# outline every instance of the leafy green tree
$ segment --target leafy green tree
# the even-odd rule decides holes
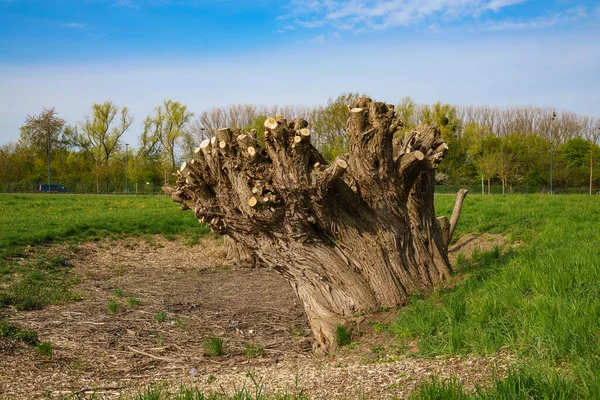
[[[256,131],[256,138],[258,143],[260,147],[264,147],[264,123],[268,117],[264,114],[259,114],[253,118],[250,124],[243,127],[243,130],[247,132],[254,130]]]
[[[133,117],[129,112],[128,107],[121,108],[115,105],[111,101],[107,101],[101,104],[94,104],[92,107],[92,112],[91,116],[86,116],[85,121],[79,125],[82,132],[78,138],[78,145],[85,149],[88,149],[98,165],[106,165],[114,153],[118,150],[119,142],[124,133],[128,130],[133,122]]]
[[[447,153],[444,161],[439,168],[439,173],[445,173],[452,177],[456,180],[469,181],[475,176],[476,168],[467,154],[467,144],[463,139],[461,135],[461,129],[462,125],[461,121],[457,116],[456,107],[448,104],[443,104],[438,102],[431,106],[424,106],[421,111],[421,122],[427,124],[434,124],[438,126],[445,142],[449,145],[449,149]]]
[[[327,161],[333,161],[336,157],[347,153],[348,149],[347,138],[345,132],[346,124],[349,114],[349,106],[355,99],[365,96],[357,93],[343,93],[334,99],[330,98],[326,106],[314,109],[309,118],[310,125],[313,138],[313,143],[319,150]]]
[[[183,137],[188,124],[193,116],[192,112],[188,111],[186,106],[177,101],[166,99],[164,103],[156,108],[154,117],[152,119],[155,134],[162,146],[163,161],[170,170],[175,170],[177,166],[176,152],[177,146]]]
[[[402,137],[408,132],[418,125],[418,122],[416,112],[416,103],[409,97],[404,97],[401,101],[396,107],[396,113],[398,117],[402,123],[402,128],[397,132],[397,136],[401,136]]]
[[[27,115],[24,125],[20,129],[20,144],[31,152],[34,158],[33,162],[35,169],[40,174],[36,177],[39,180],[43,174],[40,172],[44,170],[44,164],[47,169],[47,179],[49,185],[51,178],[51,162],[53,150],[61,145],[61,137],[65,124],[65,120],[58,117],[55,107],[48,109],[44,108],[38,115]]]

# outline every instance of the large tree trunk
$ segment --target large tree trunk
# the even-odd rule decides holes
[[[301,119],[290,121],[277,117],[265,121],[265,148],[259,148],[253,135],[221,128],[213,139],[204,141],[196,152],[195,159],[183,164],[179,172],[176,187],[164,186],[164,190],[185,209],[192,209],[199,220],[243,249],[262,265],[273,268],[287,277],[303,304],[318,346],[327,352],[335,347],[335,327],[350,322],[357,313],[376,311],[379,307],[403,305],[412,294],[425,293],[449,277],[450,267],[447,254],[449,228],[443,234],[434,212],[434,172],[448,149],[435,126],[419,126],[402,140],[393,140],[393,135],[401,125],[392,106],[362,98],[355,101],[351,109],[346,131],[351,152],[328,165],[311,143],[307,122]]]

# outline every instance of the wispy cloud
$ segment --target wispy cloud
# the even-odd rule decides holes
[[[483,7],[487,10],[490,10],[497,11],[505,7],[525,2],[526,0],[491,0]]]
[[[497,31],[518,31],[523,30],[546,29],[582,19],[586,17],[587,13],[585,7],[576,7],[560,13],[556,13],[551,15],[528,20],[513,20],[491,21],[484,24],[484,27],[490,30]]]
[[[85,27],[84,25],[80,23],[71,22],[69,23],[65,23],[61,25],[62,27],[71,28],[81,29]]]
[[[527,0],[292,0],[290,11],[281,19],[287,24],[309,29],[314,28],[331,27],[337,30],[350,30],[354,31],[375,30],[383,30],[396,27],[404,27],[413,26],[425,23],[429,26],[436,26],[440,23],[451,21],[479,20],[487,14],[493,13],[495,15],[506,8],[529,1]],[[539,17],[526,21],[495,21],[488,26],[489,29],[509,29],[514,25],[512,29],[535,28],[557,25],[559,20],[564,20],[566,16],[559,16]]]

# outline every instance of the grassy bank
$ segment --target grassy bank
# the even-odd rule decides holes
[[[469,279],[449,290],[439,291],[425,299],[415,299],[410,306],[400,311],[398,321],[390,329],[404,343],[418,341],[419,357],[478,354],[487,355],[500,353],[515,355],[524,366],[512,372],[508,384],[515,392],[514,396],[494,396],[491,392],[482,397],[503,398],[600,398],[600,198],[587,196],[471,196],[465,204],[458,232],[488,232],[505,234],[517,246],[504,255],[498,250],[459,259],[457,273]],[[453,197],[439,196],[438,201],[438,214],[451,212]],[[430,388],[435,393],[445,393],[440,382],[431,382],[425,385],[422,398],[441,398],[426,396]],[[447,393],[461,389],[460,382],[455,382]]]

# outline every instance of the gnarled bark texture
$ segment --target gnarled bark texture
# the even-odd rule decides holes
[[[279,117],[265,121],[265,148],[259,148],[253,134],[220,129],[215,137],[202,143],[194,159],[182,165],[175,188],[164,186],[164,190],[185,209],[193,210],[198,219],[216,232],[227,236],[231,249],[239,249],[256,263],[275,269],[286,276],[302,302],[319,347],[327,352],[335,347],[335,327],[349,322],[358,313],[376,311],[379,307],[402,305],[413,293],[426,292],[449,277],[450,266],[447,254],[449,222],[444,234],[433,211],[434,172],[448,149],[436,126],[419,126],[400,140],[392,140],[400,125],[392,106],[361,97],[352,105],[346,131],[350,147],[350,153],[328,165],[310,142],[308,123],[302,119],[288,121]]]

